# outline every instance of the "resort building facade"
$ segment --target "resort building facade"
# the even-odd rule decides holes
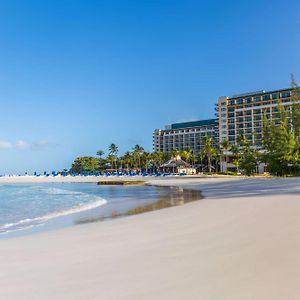
[[[238,141],[241,136],[248,141],[251,146],[263,152],[263,147],[262,143],[263,139],[263,134],[264,118],[275,122],[280,122],[280,117],[279,112],[280,104],[287,111],[291,110],[295,100],[293,98],[293,91],[291,88],[285,89],[269,91],[260,91],[242,94],[231,97],[221,96],[216,105],[215,110],[217,111],[216,116],[218,116],[219,122],[220,148],[223,140],[229,141],[230,145],[238,144]],[[228,149],[226,155],[220,158],[220,170],[223,172],[236,169],[236,165],[232,162],[232,154]],[[257,173],[264,173],[267,164],[261,163],[257,167]]]
[[[182,150],[192,149],[196,152],[199,152],[203,149],[204,137],[208,136],[211,137],[213,146],[217,148],[219,145],[219,126],[218,119],[210,119],[208,120],[195,121],[191,122],[177,123],[165,126],[165,129],[156,129],[153,134],[153,150],[156,151],[167,152],[169,153],[175,150],[184,151]]]
[[[218,102],[215,106],[215,113],[216,119],[213,119],[182,123],[177,123],[166,126],[165,129],[155,129],[153,136],[153,151],[171,152],[175,150],[180,150],[192,149],[199,153],[203,148],[203,140],[206,135],[211,136],[214,148],[222,148],[222,141],[228,141],[232,145],[236,145],[241,136],[248,141],[251,146],[263,152],[262,140],[263,142],[263,134],[264,118],[280,123],[280,117],[279,110],[281,105],[286,111],[290,111],[295,101],[292,88],[269,91],[260,91],[241,94],[230,97],[224,96],[219,97]],[[224,154],[220,158],[220,169],[223,173],[229,170],[237,170],[237,166],[233,162],[233,154],[227,149]],[[266,165],[262,163],[257,168],[258,173],[264,173]]]
[[[236,144],[239,137],[243,135],[248,141],[252,145],[260,148],[262,144],[263,120],[265,114],[267,119],[276,121],[279,117],[278,111],[280,103],[287,110],[291,110],[293,102],[292,99],[292,89],[280,89],[282,90],[267,91],[260,91],[242,94],[231,97],[221,96],[215,108],[219,121],[220,145],[224,140],[228,140],[232,144]]]

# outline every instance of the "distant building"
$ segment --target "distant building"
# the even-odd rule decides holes
[[[171,152],[175,150],[183,151],[182,150],[192,149],[196,152],[200,152],[203,148],[204,137],[209,136],[212,140],[213,146],[218,147],[219,145],[219,128],[218,119],[208,119],[210,120],[205,120],[189,122],[171,124],[166,126],[165,129],[155,129],[153,136],[153,151]]]
[[[243,135],[251,145],[260,147],[262,143],[263,118],[265,113],[267,118],[268,119],[275,120],[279,120],[278,107],[280,102],[286,110],[291,110],[292,100],[292,89],[283,89],[281,90],[276,90],[267,92],[263,91],[242,94],[231,97],[221,96],[216,105],[217,116],[219,117],[219,124],[220,144],[223,140],[227,140],[232,144],[236,144],[239,136]]]

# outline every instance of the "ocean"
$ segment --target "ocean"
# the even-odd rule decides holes
[[[35,183],[33,184],[0,184],[0,238],[25,235],[58,228],[62,228],[85,222],[88,220],[104,220],[108,219],[114,215],[121,215],[132,209],[153,203],[171,196],[170,188],[162,187],[137,185],[139,186],[101,186],[91,183]]]

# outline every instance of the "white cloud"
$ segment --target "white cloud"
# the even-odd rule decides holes
[[[39,141],[31,143],[21,140],[16,141],[18,142],[13,143],[9,141],[1,140],[0,141],[0,150],[7,150],[11,149],[22,150],[41,150],[46,148],[50,145],[48,141],[44,140]]]
[[[30,144],[22,140],[20,140],[16,142],[15,147],[16,148],[22,150],[28,149],[30,148]]]
[[[0,149],[9,149],[13,148],[13,144],[7,141],[0,140]]]

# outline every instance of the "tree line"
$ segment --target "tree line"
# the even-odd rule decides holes
[[[108,153],[105,157],[105,152],[102,150],[98,150],[95,156],[85,156],[76,158],[70,170],[72,173],[80,173],[84,172],[93,173],[105,171],[126,170],[134,170],[147,172],[155,172],[159,171],[160,166],[168,160],[179,155],[182,159],[194,166],[198,164],[201,166],[207,165],[207,171],[215,170],[219,159],[218,151],[212,145],[212,141],[211,137],[205,137],[204,142],[203,149],[199,154],[192,149],[187,149],[183,151],[175,150],[169,153],[160,151],[156,152],[148,152],[141,146],[137,144],[133,147],[131,151],[126,151],[123,155],[119,155],[119,148],[114,142],[108,148]]]

